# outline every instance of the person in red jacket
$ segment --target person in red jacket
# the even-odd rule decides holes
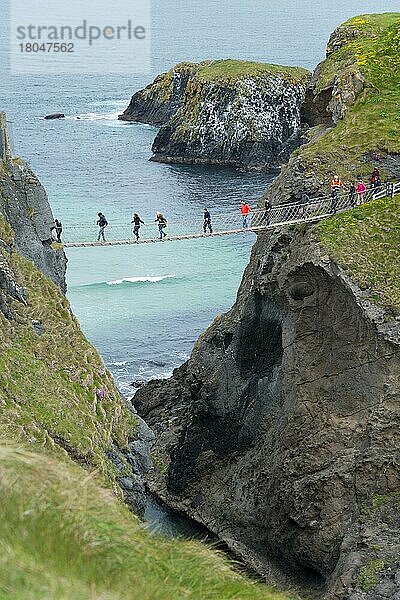
[[[248,203],[243,201],[242,201],[241,205],[242,225],[243,229],[248,227],[248,217],[249,215],[252,211]]]

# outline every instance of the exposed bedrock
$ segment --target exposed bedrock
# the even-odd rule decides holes
[[[189,362],[175,372],[172,380],[152,383],[138,391],[135,402],[139,412],[154,431],[156,439],[153,451],[158,469],[150,479],[150,487],[169,504],[205,524],[261,574],[276,573],[276,565],[301,577],[314,575],[316,581],[324,582],[326,598],[381,598],[359,590],[359,568],[374,560],[377,546],[386,552],[381,571],[391,567],[383,580],[392,591],[399,576],[399,506],[377,516],[371,499],[377,495],[390,499],[400,488],[399,452],[400,342],[400,322],[365,301],[364,295],[322,251],[310,231],[262,236],[256,245],[233,309],[214,323],[197,342]]]
[[[0,210],[12,227],[14,234],[16,247],[24,257],[33,262],[35,266],[59,286],[63,292],[67,291],[65,277],[67,260],[62,248],[52,248],[51,228],[55,223],[46,192],[37,177],[24,161],[19,159],[11,164],[4,165],[0,174]]]

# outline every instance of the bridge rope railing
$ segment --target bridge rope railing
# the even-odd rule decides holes
[[[378,188],[371,186],[360,196],[346,192],[340,193],[335,197],[328,195],[288,204],[284,204],[272,206],[268,211],[264,209],[255,209],[248,215],[247,227],[243,228],[243,218],[239,210],[220,214],[212,214],[212,225],[213,235],[224,235],[249,231],[259,232],[263,230],[273,229],[278,226],[293,223],[318,221],[335,213],[343,211],[373,199],[379,199],[400,192],[400,182],[384,184]],[[64,225],[63,232],[63,242],[66,247],[70,247],[86,245],[96,245],[98,229],[94,223],[82,223],[75,225]],[[204,236],[202,216],[194,218],[178,220],[168,219],[168,225],[165,231],[168,235],[166,239],[182,239]],[[105,233],[107,242],[113,244],[123,244],[134,243],[131,223],[110,221]],[[140,237],[141,242],[158,241],[158,228],[156,223],[152,221],[141,226]]]

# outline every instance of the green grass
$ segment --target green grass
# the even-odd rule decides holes
[[[72,449],[80,461],[90,468],[98,469],[105,475],[112,479],[115,474],[114,468],[105,453],[114,443],[121,448],[125,448],[129,439],[134,437],[136,424],[135,418],[128,410],[102,360],[96,351],[84,337],[67,301],[55,285],[43,275],[28,261],[15,252],[10,254],[0,246],[0,255],[12,270],[19,285],[27,288],[28,306],[12,300],[11,306],[15,319],[10,321],[0,314],[0,432],[27,440],[39,446],[47,446],[49,450],[64,454],[63,446]],[[0,238],[8,243],[12,242],[12,230],[4,220],[0,217]],[[40,321],[45,329],[44,335],[38,337],[32,325],[33,320]],[[104,398],[99,398],[98,390],[104,391]]]
[[[330,55],[323,64],[318,85],[319,90],[332,84],[335,76],[346,70],[360,69],[365,79],[365,88],[348,112],[343,121],[317,142],[302,148],[301,157],[311,170],[317,166],[319,174],[323,175],[328,179],[336,169],[342,177],[353,177],[358,173],[364,174],[369,172],[374,161],[370,154],[400,153],[400,13],[386,13],[373,15],[364,15],[351,19],[342,26],[357,32],[357,37]]]
[[[382,559],[372,559],[365,565],[361,568],[357,579],[357,583],[363,590],[367,592],[374,588],[377,584],[381,575],[389,568],[392,562]]]
[[[288,600],[288,597],[262,585],[247,580],[233,570],[230,562],[219,553],[198,542],[175,540],[149,535],[142,524],[107,490],[100,487],[98,481],[76,465],[2,441],[0,445],[0,497],[2,517],[0,521],[0,597],[9,600],[98,600],[187,600]]]
[[[263,63],[226,59],[228,60],[205,61],[198,63],[183,62],[176,65],[166,73],[147,90],[142,92],[152,97],[157,97],[159,102],[166,102],[170,100],[173,90],[173,81],[175,72],[185,73],[190,72],[190,78],[185,93],[184,103],[188,121],[196,121],[198,105],[203,84],[209,82],[218,82],[224,85],[235,85],[238,80],[248,77],[267,77],[273,74],[279,74],[294,84],[301,82],[305,83],[310,78],[310,73],[305,69],[298,67],[288,67]]]
[[[66,300],[55,286],[30,263],[15,252],[10,254],[0,244],[0,257],[12,271],[19,285],[27,287],[28,306],[16,301],[9,301],[15,320],[9,321],[0,313],[0,595],[8,600],[99,600],[181,600],[185,599],[202,600],[288,600],[288,596],[246,578],[235,571],[233,563],[216,550],[198,542],[174,540],[148,534],[143,524],[121,502],[121,493],[114,480],[116,473],[105,452],[115,443],[122,449],[135,434],[136,421],[125,405],[99,355],[83,336]],[[0,216],[0,239],[12,244],[13,231]],[[46,331],[41,337],[36,334],[32,325],[33,319],[41,322]],[[106,397],[99,399],[95,393],[103,389]],[[84,469],[71,459],[83,464]]]
[[[328,219],[316,226],[315,230],[319,239],[327,251],[335,261],[347,271],[351,278],[357,282],[363,289],[369,290],[369,296],[372,301],[396,314],[400,314],[400,279],[399,275],[400,255],[400,195],[393,199],[387,198],[370,202],[362,206]]]
[[[290,78],[295,81],[303,81],[309,77],[309,72],[305,69],[297,67],[288,67],[270,64],[228,59],[226,60],[219,60],[203,63],[198,66],[196,73],[196,78],[201,81],[205,81],[228,80],[232,81],[246,77],[269,76],[275,74],[279,74]]]

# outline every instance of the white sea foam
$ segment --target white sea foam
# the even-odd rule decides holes
[[[174,275],[168,275],[164,276],[155,276],[133,277],[128,277],[119,279],[112,281],[106,282],[108,286],[116,285],[120,285],[126,283],[133,283],[131,284],[140,283],[156,283],[168,279],[174,278]]]
[[[74,116],[66,117],[73,120],[101,121],[118,121],[118,115],[121,114],[121,111],[115,111],[117,112],[106,113],[102,113],[92,112],[84,113]]]

